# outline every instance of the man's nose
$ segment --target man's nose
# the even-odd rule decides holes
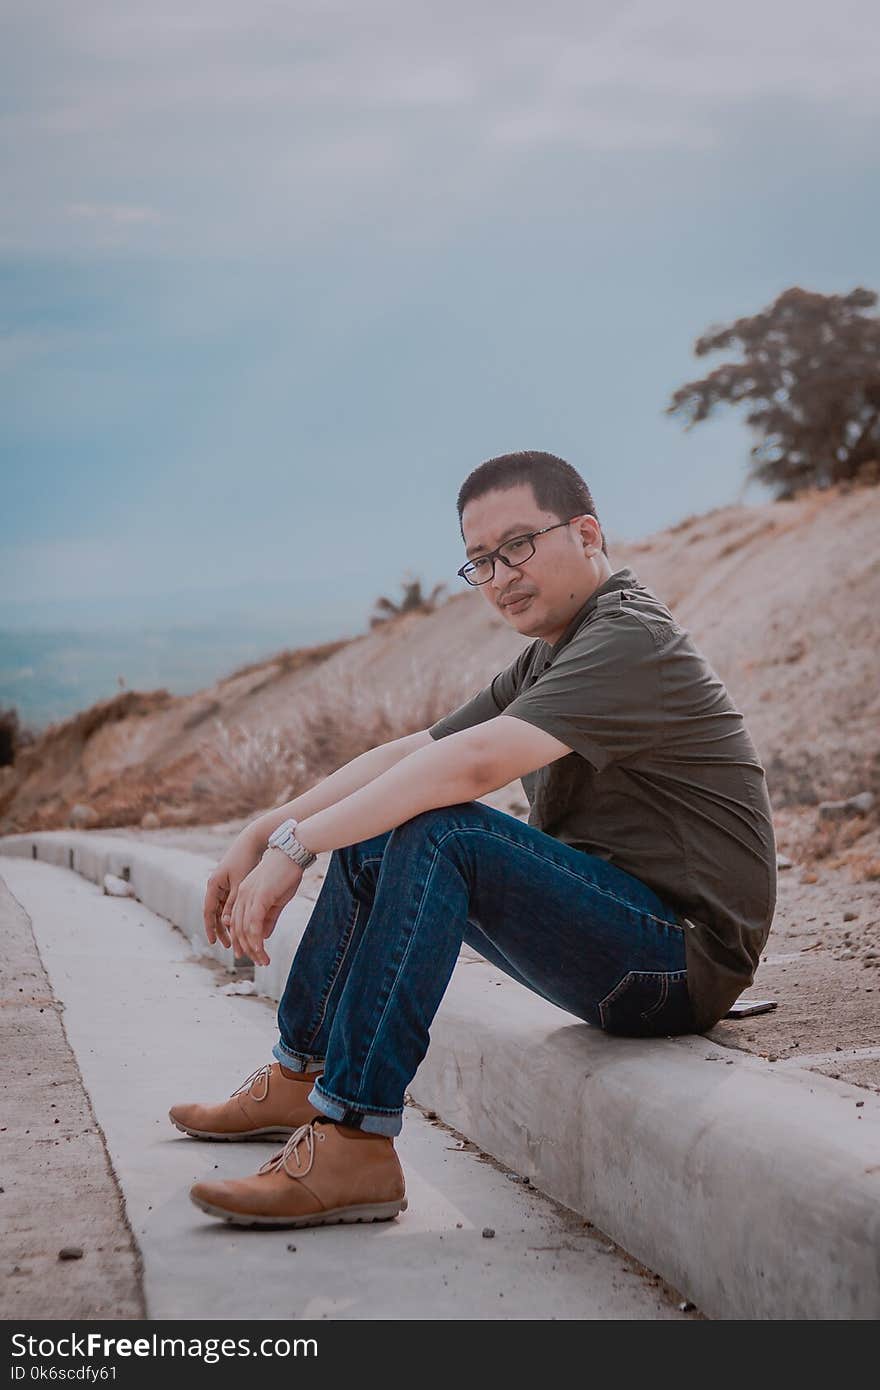
[[[499,556],[495,559],[492,587],[497,592],[506,591],[516,577],[521,575],[521,567],[511,566]]]

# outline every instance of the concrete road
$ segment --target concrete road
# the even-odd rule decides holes
[[[13,897],[25,909],[55,997],[62,1002],[64,1027],[110,1158],[143,1263],[143,1290],[148,1318],[547,1319],[657,1319],[694,1317],[678,1308],[679,1296],[624,1255],[582,1219],[508,1176],[499,1164],[411,1104],[397,1145],[407,1178],[408,1210],[392,1223],[289,1231],[254,1231],[231,1228],[200,1213],[187,1199],[190,1182],[216,1172],[232,1176],[252,1172],[279,1144],[205,1144],[179,1135],[165,1118],[169,1104],[181,1099],[221,1099],[266,1060],[275,1038],[273,1007],[259,998],[223,994],[230,977],[217,967],[195,959],[184,936],[134,900],[113,898],[73,872],[29,860],[4,858],[0,870]],[[50,1080],[34,1065],[33,1102],[46,1118]],[[91,1194],[70,1190],[71,1204],[88,1203]],[[67,1180],[62,1161],[54,1181]]]

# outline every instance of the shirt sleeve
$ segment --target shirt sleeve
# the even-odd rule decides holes
[[[510,665],[494,676],[491,682],[468,701],[430,726],[428,731],[435,740],[494,718],[505,710],[515,696],[520,687],[529,657],[536,643],[532,643],[524,649]]]
[[[617,613],[596,619],[578,632],[534,683],[505,707],[505,715],[520,718],[554,736],[601,771],[610,764],[634,757],[656,747],[662,739],[664,720],[658,645],[649,627],[631,614]]]

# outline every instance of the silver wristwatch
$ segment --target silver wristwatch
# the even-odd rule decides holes
[[[287,819],[281,823],[273,833],[268,837],[267,847],[273,847],[281,850],[293,861],[305,869],[317,860],[317,855],[310,851],[297,840],[294,833],[297,823],[294,819]]]

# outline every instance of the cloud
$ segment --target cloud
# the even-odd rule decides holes
[[[454,0],[442,7],[424,0],[373,0],[369,6],[314,0],[283,7],[269,0],[187,0],[143,5],[132,0],[86,0],[66,12],[45,0],[10,0],[9,38],[0,72],[7,100],[0,135],[13,158],[0,223],[0,246],[56,250],[105,244],[186,253],[296,246],[388,212],[396,226],[453,223],[528,177],[527,161],[558,153],[569,161],[725,150],[759,106],[821,112],[826,131],[866,130],[880,112],[880,37],[875,0],[845,0],[831,8],[821,0],[743,0],[735,7],[712,0],[639,0],[622,6],[611,0],[548,0],[539,8],[520,0]]]

